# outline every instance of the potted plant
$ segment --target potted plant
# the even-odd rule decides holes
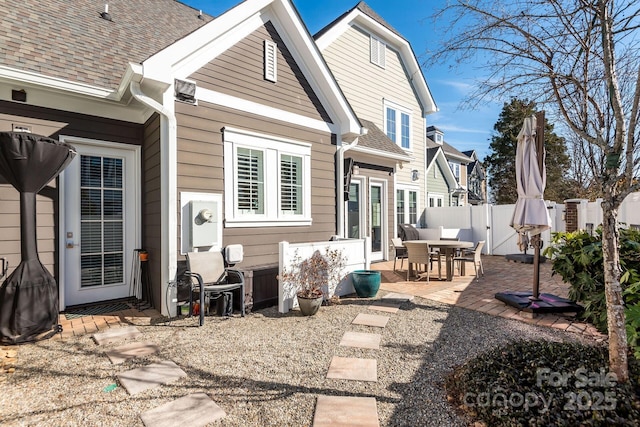
[[[284,268],[281,278],[284,286],[295,289],[298,303],[301,313],[306,316],[315,315],[324,300],[329,300],[330,290],[334,289],[344,277],[343,271],[346,265],[346,258],[341,249],[333,249],[328,246],[323,254],[317,249],[309,258],[303,259],[297,249],[290,265]]]

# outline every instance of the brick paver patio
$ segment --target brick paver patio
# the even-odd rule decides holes
[[[437,270],[431,281],[406,281],[406,270],[393,270],[393,261],[389,261],[371,264],[371,269],[381,271],[381,290],[403,293],[486,313],[491,315],[520,320],[528,323],[551,327],[591,336],[597,339],[605,339],[604,335],[600,334],[592,325],[575,320],[573,314],[538,314],[534,316],[506,305],[494,297],[495,293],[507,291],[531,291],[533,283],[533,265],[508,261],[502,256],[482,256],[485,276],[476,281],[473,270],[467,269],[467,276],[460,276],[456,270],[452,282],[437,280]],[[540,263],[540,292],[548,293],[567,298],[569,285],[564,283],[560,277],[551,275],[551,262]]]

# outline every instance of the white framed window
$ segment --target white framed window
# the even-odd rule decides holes
[[[396,223],[401,224],[408,223],[413,225],[417,225],[418,215],[417,217],[418,209],[418,192],[416,189],[408,187],[400,187],[396,189]]]
[[[268,40],[264,40],[264,79],[273,82],[277,82],[277,45],[275,42]]]
[[[411,110],[389,101],[385,100],[384,103],[385,133],[391,140],[406,150],[411,150]]]
[[[429,194],[428,198],[429,206],[430,208],[437,207],[442,207],[443,205],[444,196],[440,194]]]
[[[386,44],[380,39],[373,35],[370,35],[370,57],[371,63],[377,65],[382,68],[386,68]]]
[[[227,127],[223,129],[224,147],[225,194],[225,227],[285,226],[311,225],[311,179],[310,175],[311,155],[311,144]]]
[[[449,162],[449,166],[453,173],[458,183],[460,182],[460,164],[458,163],[453,162]]]

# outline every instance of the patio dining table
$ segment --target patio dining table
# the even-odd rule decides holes
[[[438,248],[441,253],[445,255],[446,275],[446,281],[453,281],[453,272],[454,270],[453,259],[457,250],[462,249],[471,248],[474,246],[473,242],[452,240],[410,240],[409,242],[424,244],[425,251],[432,248]],[[465,265],[464,261],[461,265],[460,271],[461,275],[465,275]],[[409,275],[411,275],[411,263],[409,263]]]

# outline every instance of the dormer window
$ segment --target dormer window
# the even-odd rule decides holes
[[[273,82],[277,82],[277,44],[272,41],[266,40],[264,42],[264,76],[265,80]]]
[[[435,136],[435,142],[439,144],[442,144],[443,142],[443,135],[440,133],[436,133]]]
[[[385,68],[386,64],[386,44],[380,39],[372,35],[370,37],[370,59],[373,64],[377,65],[382,68]]]

